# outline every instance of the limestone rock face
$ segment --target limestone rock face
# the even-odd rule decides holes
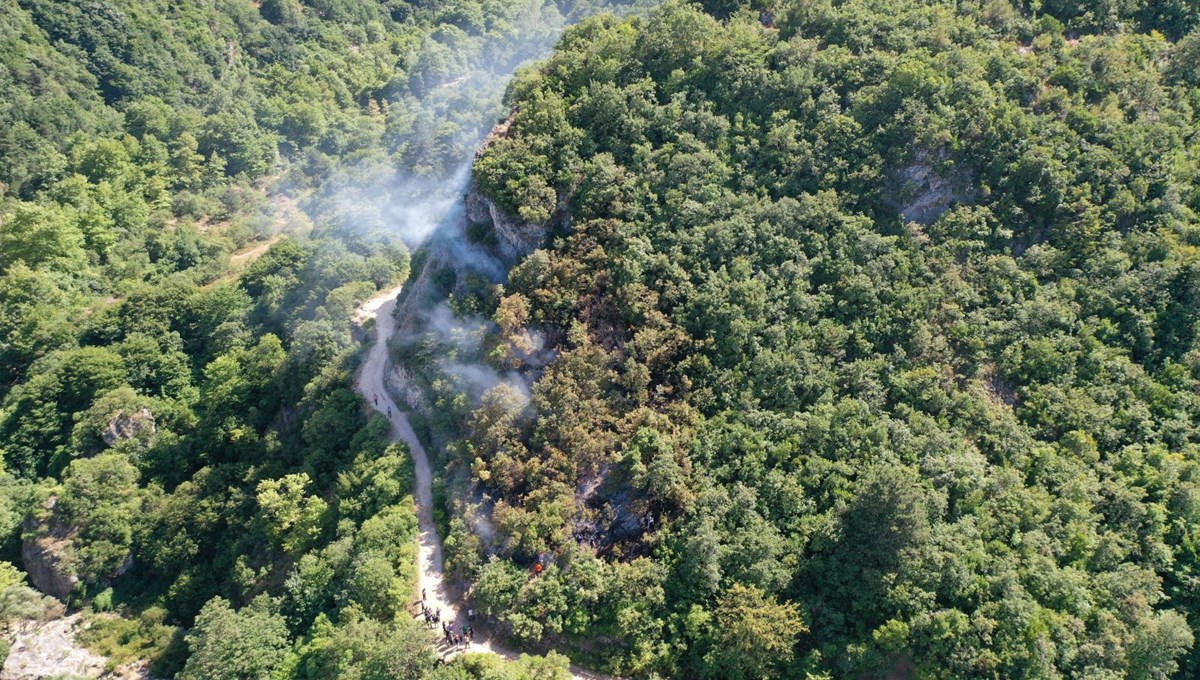
[[[132,413],[120,413],[114,416],[101,436],[106,445],[113,446],[118,442],[136,437],[144,433],[152,436],[156,431],[156,420],[148,408],[142,408]]]
[[[73,592],[81,579],[77,571],[74,541],[79,532],[80,526],[68,524],[55,517],[54,512],[57,505],[57,496],[50,496],[43,507],[50,512],[42,519],[32,516],[26,518],[23,524],[25,538],[22,543],[22,563],[32,585],[41,592],[63,601]],[[103,582],[107,583],[129,571],[135,564],[133,556],[128,553],[119,565],[103,577]]]
[[[76,639],[77,634],[87,626],[82,614],[78,613],[63,617],[60,612],[59,617],[42,624],[19,627],[13,634],[11,651],[0,672],[0,680],[34,680],[57,677],[86,678],[149,678],[148,674],[124,673],[124,666],[111,674],[106,673],[106,658],[98,655],[81,646]]]
[[[22,546],[22,562],[31,582],[39,591],[64,601],[74,589],[79,580],[77,576],[67,568],[64,562],[62,549],[66,542],[56,541],[51,536],[25,540]]]
[[[493,203],[480,192],[476,183],[472,181],[469,187],[465,200],[466,216],[471,223],[479,224],[491,222],[492,218]]]
[[[402,406],[413,412],[422,406],[422,391],[413,378],[410,370],[402,365],[389,362],[388,369],[385,374],[385,386],[391,394],[400,396],[403,402]]]
[[[27,518],[24,526],[26,537],[22,545],[22,563],[32,585],[40,591],[60,600],[65,600],[75,588],[79,580],[78,576],[70,566],[67,557],[70,543],[68,531],[52,522],[47,525],[32,518]],[[53,511],[58,499],[52,496],[46,501],[46,508]]]
[[[543,245],[549,232],[547,225],[534,222],[524,222],[500,209],[491,199],[481,193],[473,181],[466,196],[466,213],[469,220],[476,224],[490,224],[497,239],[497,248],[502,259],[509,264],[513,264]]]
[[[487,196],[482,193],[476,183],[472,180],[465,200],[466,216],[471,223],[492,225],[500,257],[509,266],[515,265],[519,260],[543,245],[548,237],[551,225],[566,222],[566,205],[560,200],[549,223],[525,222],[501,209]],[[476,153],[476,158],[480,157],[493,142],[508,135],[513,122],[513,116],[493,128]]]
[[[944,176],[938,172],[937,165],[942,159],[940,155],[918,149],[910,164],[893,172],[890,178],[891,201],[906,222],[913,222],[925,226],[932,224],[944,212],[958,203],[970,203],[974,198],[974,190],[968,177],[954,175]]]

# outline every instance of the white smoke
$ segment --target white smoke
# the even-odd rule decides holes
[[[442,367],[445,373],[457,379],[474,404],[478,403],[489,390],[501,384],[505,384],[512,389],[514,393],[521,396],[523,404],[528,404],[531,399],[530,387],[525,376],[515,371],[510,371],[502,373],[488,365],[480,363],[450,363]]]
[[[485,334],[495,326],[490,321],[479,317],[458,317],[445,302],[437,304],[425,317],[421,332],[425,334],[432,334],[439,343],[453,347],[458,355],[474,355],[480,350]]]
[[[382,211],[385,223],[390,231],[397,232],[409,248],[419,247],[438,229],[447,223],[456,222],[461,210],[462,199],[470,180],[472,161],[466,159],[445,179],[409,178],[398,180],[401,189],[393,194],[392,199],[384,204]]]
[[[426,271],[415,273],[429,277],[437,268],[454,270],[457,290],[463,290],[464,277],[475,275],[495,284],[507,281],[507,266],[485,246],[468,239],[464,197],[469,188],[475,153],[492,127],[506,115],[502,100],[507,83],[520,66],[547,54],[568,23],[554,1],[534,0],[504,7],[510,16],[478,44],[461,32],[448,31],[445,38],[431,36],[421,48],[405,96],[397,97],[388,112],[389,124],[404,141],[387,162],[374,161],[346,171],[321,202],[328,207],[328,222],[344,232],[377,233],[400,239],[413,251],[424,250]],[[398,347],[425,346],[419,354],[436,366],[436,371],[451,379],[476,403],[494,386],[507,383],[528,402],[533,383],[555,355],[537,329],[527,329],[528,348],[521,353],[522,370],[501,371],[486,362],[484,341],[497,327],[489,318],[457,316],[447,302],[422,300],[405,308],[410,332],[398,339]],[[436,286],[410,286],[422,293]],[[476,49],[474,56],[463,55],[463,49]]]
[[[475,152],[491,128],[504,117],[503,93],[510,78],[520,66],[547,54],[567,24],[555,3],[545,0],[489,6],[495,26],[476,35],[446,26],[428,35],[410,60],[405,79],[385,91],[387,128],[385,139],[393,150],[389,157],[372,156],[337,172],[308,206],[321,216],[315,220],[345,234],[400,239],[413,251],[435,238],[454,237],[463,230],[462,199],[469,185]],[[503,276],[494,263],[459,244],[460,256],[472,259],[490,279]]]

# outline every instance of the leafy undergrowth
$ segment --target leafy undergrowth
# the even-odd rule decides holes
[[[78,634],[78,641],[96,654],[105,656],[108,660],[107,666],[110,671],[125,665],[143,660],[148,661],[151,673],[157,677],[171,677],[183,666],[185,650],[181,628],[164,623],[167,611],[159,607],[151,607],[132,619],[109,613],[97,613],[92,617],[90,626]]]

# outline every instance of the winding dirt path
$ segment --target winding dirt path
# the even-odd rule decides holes
[[[263,255],[274,245],[280,241],[286,236],[282,233],[278,233],[264,241],[258,242],[250,247],[240,251],[230,254],[230,264],[235,267],[241,267],[254,261]]]
[[[393,314],[401,286],[381,292],[363,304],[355,314],[355,320],[361,323],[373,317],[376,322],[374,339],[356,381],[356,389],[376,411],[388,416],[391,423],[391,441],[403,441],[410,448],[415,470],[415,498],[418,520],[418,588],[423,592],[426,606],[440,611],[442,622],[454,622],[461,626],[466,620],[460,610],[457,596],[445,582],[442,543],[432,515],[432,471],[428,455],[409,422],[406,412],[398,408],[385,387],[388,358],[387,344],[397,325]],[[520,653],[493,644],[491,640],[481,638],[465,647],[451,649],[445,646],[439,647],[439,654],[447,659],[465,651],[493,653],[514,661]],[[595,673],[571,664],[570,671],[575,680],[614,680],[611,676]]]
[[[440,609],[443,620],[458,621],[458,612],[454,597],[447,591],[443,576],[442,543],[432,516],[432,473],[428,455],[412,428],[406,413],[398,408],[385,387],[384,379],[387,368],[387,342],[396,328],[393,313],[400,287],[383,292],[365,303],[357,316],[362,322],[373,316],[376,322],[376,335],[358,377],[357,388],[361,395],[379,412],[390,416],[392,441],[403,441],[409,447],[414,464],[416,488],[415,492],[418,520],[418,587],[425,592],[426,605],[432,609]]]

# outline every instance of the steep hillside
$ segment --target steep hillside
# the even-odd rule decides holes
[[[443,382],[473,366],[495,378],[469,399],[439,401],[437,431],[459,436],[448,466],[464,490],[453,511],[450,562],[475,589],[476,606],[526,645],[571,643],[617,672],[649,677],[1193,677],[1200,669],[1194,643],[1200,612],[1196,582],[1200,468],[1200,90],[1196,10],[1186,3],[1046,3],[846,1],[778,3],[767,10],[671,3],[646,20],[593,19],[568,31],[547,63],[522,75],[508,90],[513,120],[474,164],[477,185],[510,219],[547,225],[547,237],[494,287],[464,298],[460,280],[449,308],[476,324]]]
[[[414,621],[417,526],[407,451],[389,444],[386,418],[371,415],[349,386],[362,348],[351,329],[355,308],[380,290],[391,290],[409,274],[409,248],[427,237],[459,193],[477,143],[501,115],[500,96],[514,67],[548,48],[565,24],[605,3],[234,0],[0,0],[0,666],[14,643],[11,673],[57,674],[132,664],[158,677],[203,678],[429,677],[437,659],[429,628]],[[441,670],[457,677],[558,677],[568,674],[562,657],[509,664],[471,659]],[[64,611],[71,615],[38,633],[33,626]],[[90,654],[66,644],[77,629]]]

